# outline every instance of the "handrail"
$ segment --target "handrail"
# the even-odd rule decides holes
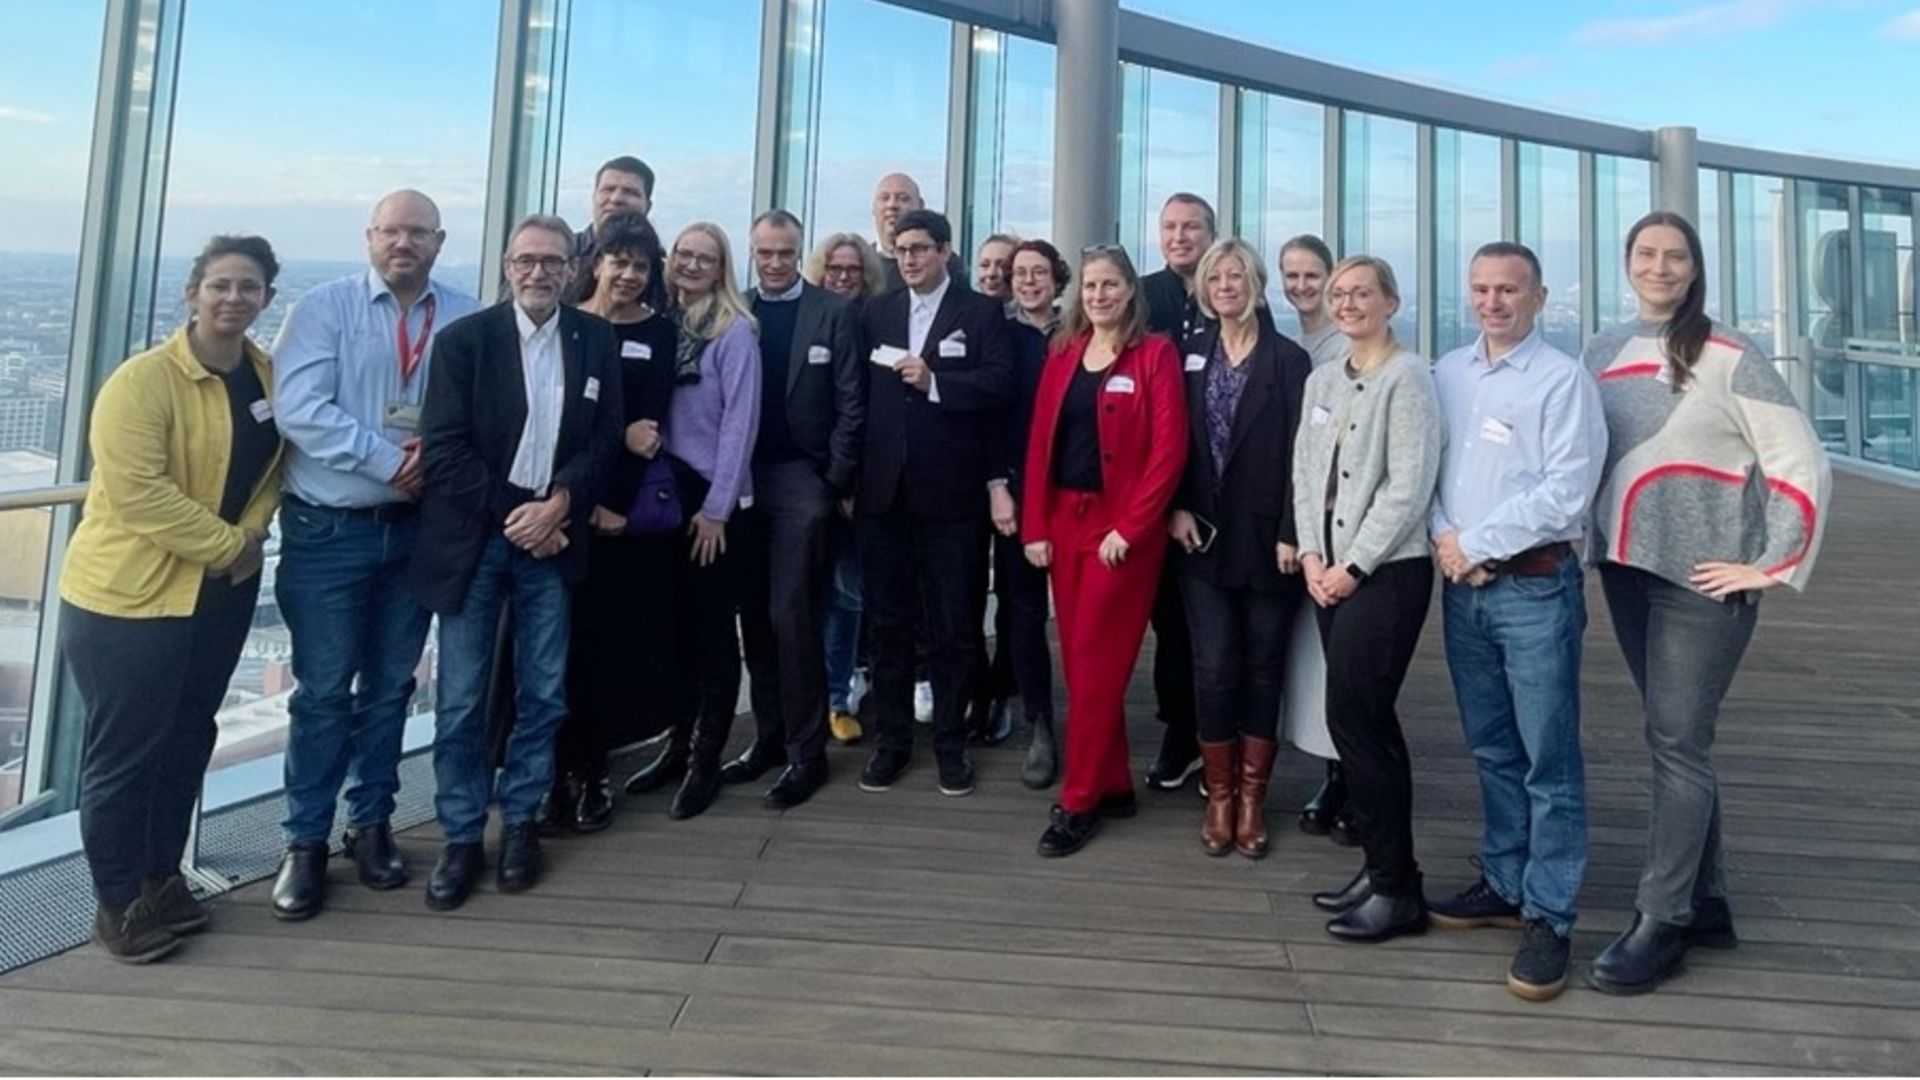
[[[81,482],[0,492],[0,512],[28,509],[45,508],[63,505],[77,505],[84,501],[89,488],[87,483]]]

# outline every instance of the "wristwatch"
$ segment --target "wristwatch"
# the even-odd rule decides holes
[[[1349,562],[1345,568],[1347,575],[1357,583],[1362,582],[1367,578],[1367,573],[1359,568],[1355,563]]]

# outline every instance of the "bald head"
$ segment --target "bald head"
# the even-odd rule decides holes
[[[901,215],[914,210],[924,209],[925,204],[918,184],[912,177],[901,173],[891,173],[881,178],[874,191],[872,209],[876,238],[882,251],[890,253],[896,224]]]
[[[408,188],[389,193],[376,203],[366,233],[370,262],[373,268],[403,302],[410,302],[425,286],[445,238],[437,205],[423,193]]]

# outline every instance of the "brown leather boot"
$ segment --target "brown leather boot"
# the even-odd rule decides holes
[[[1262,858],[1268,852],[1269,838],[1264,813],[1264,804],[1277,749],[1276,741],[1244,735],[1239,742],[1240,752],[1235,828],[1236,850],[1244,856],[1255,859]]]
[[[1207,801],[1201,838],[1205,851],[1212,856],[1223,856],[1234,844],[1234,800],[1240,743],[1236,740],[1216,743],[1203,742],[1199,744],[1207,793]]]

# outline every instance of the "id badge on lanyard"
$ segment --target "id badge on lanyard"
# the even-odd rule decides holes
[[[383,422],[386,427],[412,435],[419,434],[422,418],[422,407],[411,399],[409,383],[423,361],[432,337],[436,307],[435,297],[429,293],[422,302],[423,310],[421,332],[417,342],[410,337],[406,312],[397,313],[396,346],[400,370],[401,399],[387,402],[383,411]]]

